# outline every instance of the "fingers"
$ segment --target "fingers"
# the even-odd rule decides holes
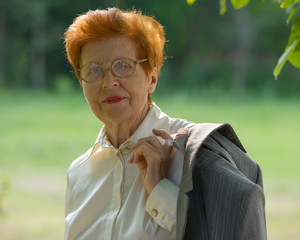
[[[149,158],[153,158],[150,156],[152,155],[159,149],[168,149],[173,146],[173,139],[172,137],[166,130],[162,129],[153,129],[152,131],[155,136],[146,137],[146,138],[139,139],[133,149],[133,153],[129,160],[127,161],[130,163],[137,163],[141,161],[147,161],[147,154]],[[167,141],[165,144],[160,140],[156,137],[159,137]]]
[[[144,143],[148,143],[155,147],[156,148],[160,148],[162,145],[161,141],[156,137],[155,136],[151,136],[149,137],[143,138],[138,140],[138,141],[134,147],[133,149],[134,149],[143,144]]]
[[[154,135],[158,136],[164,139],[173,139],[172,137],[166,130],[162,129],[153,129],[152,131]]]
[[[153,129],[152,131],[155,135],[160,137],[165,140],[165,146],[167,147],[171,147],[172,149],[173,145],[173,138],[166,130],[162,129],[158,130],[159,129]]]
[[[173,140],[172,136],[165,130],[163,129],[153,129],[152,131],[155,136],[158,136],[156,137],[152,136],[139,139],[134,148],[133,149],[137,148],[140,145],[147,142],[154,146],[154,147],[159,148],[164,144],[164,141],[159,140],[157,137],[160,137],[165,140],[168,139]]]
[[[130,163],[137,163],[141,161],[146,161],[151,158],[153,158],[154,153],[155,154],[158,154],[156,149],[153,145],[148,142],[142,142],[141,144],[137,145],[134,147],[132,155],[128,161]]]
[[[127,163],[134,163],[138,166],[143,183],[149,195],[153,189],[159,181],[167,176],[167,174],[171,160],[172,152],[172,145],[164,144],[164,141],[173,141],[172,136],[165,130],[153,129],[153,134],[156,136],[152,136],[140,139],[133,148],[131,156]]]

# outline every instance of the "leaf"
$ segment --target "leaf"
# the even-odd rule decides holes
[[[295,67],[300,68],[300,51],[294,51],[291,55],[288,60],[289,60],[289,62],[295,66]],[[298,48],[300,44],[298,41]]]
[[[292,9],[291,14],[290,12],[289,16],[287,20],[287,24],[289,24],[291,20],[296,13],[300,8],[300,7],[299,7]]]
[[[219,0],[220,8],[220,15],[224,16],[227,10],[226,1],[227,0]]]
[[[291,29],[291,34],[293,34],[296,39],[299,39],[300,37],[300,16],[298,16],[294,19]]]
[[[186,0],[188,4],[188,5],[192,5],[196,0]]]
[[[293,21],[293,23],[291,27],[291,34],[290,32],[288,43],[285,49],[286,51],[289,47],[295,40],[300,39],[300,16],[297,16]]]
[[[300,0],[284,0],[280,6],[280,8],[286,8],[296,3],[299,3],[300,1]]]
[[[286,62],[288,59],[289,61],[290,56],[293,54],[294,50],[298,44],[299,42],[299,40],[295,40],[291,45],[282,55],[278,61],[278,62],[273,72],[275,79],[277,79],[277,77],[280,73],[282,68]]]
[[[233,6],[235,9],[239,9],[247,5],[250,1],[251,0],[231,0],[231,2]]]
[[[300,69],[300,16],[297,16],[294,20],[292,25],[288,43],[283,54],[280,58],[273,72],[276,80],[280,72],[283,66],[287,60],[296,67]]]

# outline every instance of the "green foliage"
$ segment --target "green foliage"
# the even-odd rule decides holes
[[[273,78],[272,74],[273,68],[287,43],[288,28],[285,24],[286,13],[293,5],[283,10],[278,7],[281,3],[273,4],[274,0],[269,0],[262,4],[257,0],[252,1],[247,8],[234,12],[232,3],[240,7],[248,1],[227,1],[221,0],[217,1],[205,0],[198,1],[188,0],[192,7],[185,0],[179,1],[174,4],[174,0],[153,0],[149,1],[139,0],[104,0],[100,1],[90,0],[63,0],[42,1],[30,0],[12,0],[8,1],[0,1],[0,88],[33,88],[33,70],[40,69],[44,72],[46,89],[68,92],[68,88],[81,88],[66,59],[63,38],[64,32],[76,16],[89,10],[98,8],[102,9],[115,6],[125,10],[135,8],[148,15],[154,16],[164,26],[167,40],[165,54],[171,57],[166,60],[159,79],[158,91],[171,92],[177,89],[192,89],[196,92],[213,90],[224,91],[232,91],[234,84],[233,78],[239,70],[239,52],[247,42],[241,41],[240,37],[247,28],[251,34],[249,55],[245,57],[247,61],[244,74],[245,88],[243,92],[247,93],[253,90],[262,92],[268,87],[268,91],[280,94],[285,91],[289,94],[298,94],[300,90],[296,69],[290,68],[290,63],[282,72],[280,77],[285,79],[286,88],[278,87],[281,83],[272,84]],[[39,58],[45,59],[45,68],[40,68],[35,65]],[[289,17],[290,24],[297,16],[298,12],[293,10]],[[230,13],[226,18],[220,16],[219,10]],[[44,42],[43,51],[37,46],[36,42]],[[236,20],[243,14],[249,15],[248,19]],[[42,41],[38,41],[38,37],[43,37]],[[45,26],[40,28],[38,22]],[[220,2],[224,6],[220,10]]]
[[[242,8],[248,4],[251,0],[231,0],[231,3],[234,9],[238,9]],[[220,15],[224,16],[227,10],[227,0],[219,0],[220,8]]]
[[[291,27],[291,32],[289,38],[289,40],[284,52],[280,58],[275,68],[273,73],[276,79],[278,75],[279,75],[284,64],[288,61],[295,66],[295,67],[300,68],[300,16],[295,17],[295,18]]]
[[[235,9],[239,9],[247,5],[250,1],[251,0],[231,0],[231,2],[233,6]]]
[[[235,9],[239,9],[247,5],[251,0],[231,0],[231,3],[234,8]],[[221,15],[225,15],[225,14],[227,10],[227,5],[226,7],[227,1],[228,0],[219,0],[220,8],[220,13]],[[187,0],[187,3],[190,5],[195,4],[193,3],[197,0]]]
[[[227,8],[226,4],[227,0],[220,0],[220,15],[224,16],[227,10]]]
[[[297,51],[297,47],[299,49],[300,43],[300,40],[295,40],[296,43],[297,41],[297,46],[294,50],[293,53],[289,58],[289,60],[295,67],[300,68],[300,52],[298,49]]]
[[[296,7],[298,8],[294,8],[292,9],[290,14],[287,20],[287,24],[289,24],[291,20],[300,8],[300,7]]]
[[[282,68],[286,62],[287,61],[291,59],[293,55],[295,58],[294,53],[295,49],[300,41],[296,40],[288,47],[280,58],[275,68],[273,73],[276,79],[277,79],[277,77],[281,71]]]
[[[286,8],[291,6],[295,4],[300,2],[300,0],[284,0],[280,6],[282,8]]]
[[[279,59],[277,64],[273,72],[275,78],[276,80],[286,62],[288,61],[296,67],[300,69],[300,16],[294,18],[294,20],[292,25],[288,43],[283,54]],[[288,8],[289,15],[287,21],[287,25],[297,13],[300,8],[299,6],[297,6],[300,0],[284,0],[283,2],[279,1],[274,1],[280,4],[280,8]],[[239,9],[244,7],[252,0],[231,0],[231,3],[234,9]],[[227,11],[227,0],[219,0],[220,11],[220,15],[224,16]],[[187,0],[188,4],[192,4],[196,1]],[[262,0],[259,2],[263,2]]]
[[[295,48],[293,54],[291,57],[291,58],[295,58],[293,55],[295,54],[299,54],[300,48],[300,43],[299,45],[300,39],[300,16],[297,16],[294,20],[291,28],[291,32],[289,37],[289,41],[287,46],[286,49],[290,47],[289,46],[295,43],[295,42],[299,42],[298,43]],[[289,59],[292,64],[296,67],[300,68],[300,67],[299,63],[300,59],[298,59],[298,62],[293,60]]]
[[[187,2],[190,6],[191,5],[197,0],[187,0]]]
[[[276,80],[286,62],[288,61],[296,67],[296,68],[300,68],[300,16],[296,16],[294,20],[292,25],[288,43],[283,54],[279,59],[277,64],[273,72],[275,78]],[[280,8],[288,8],[289,15],[287,21],[288,25],[292,18],[296,15],[300,8],[297,3],[300,3],[300,0],[285,0],[280,4]],[[248,4],[252,0],[231,0],[232,6],[233,4],[234,9],[238,9],[242,8]],[[224,16],[227,10],[226,5],[226,0],[220,0],[220,14]],[[280,1],[275,1],[276,3],[280,3]]]

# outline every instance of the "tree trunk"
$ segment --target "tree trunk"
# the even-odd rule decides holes
[[[185,75],[184,72],[185,67],[184,66],[191,61],[191,56],[195,55],[195,50],[201,34],[202,32],[202,18],[203,20],[201,9],[199,9],[199,13],[195,16],[195,19],[191,22],[191,26],[189,28],[189,37],[188,35],[186,45],[182,47],[181,52],[179,55],[179,59],[177,61],[176,65],[179,66],[174,72],[174,85],[179,86],[183,84],[186,79],[183,80],[181,76]],[[207,11],[210,11],[212,5],[211,3],[206,7]]]
[[[233,90],[235,93],[243,95],[245,92],[247,79],[247,75],[249,64],[249,58],[251,54],[252,44],[252,39],[253,37],[252,32],[252,28],[251,23],[249,17],[249,13],[247,7],[239,10],[235,11],[235,15],[237,35],[237,48],[234,61],[233,85]]]
[[[6,35],[5,22],[6,18],[5,17],[4,5],[5,3],[6,2],[1,0],[0,3],[0,87],[4,85],[5,77],[5,39]]]
[[[42,10],[37,16],[39,17],[32,18],[32,37],[31,50],[32,54],[31,77],[31,84],[34,89],[43,90],[45,89],[46,85],[46,75],[45,73],[46,69],[45,70],[46,62],[46,41],[45,22],[45,18]]]

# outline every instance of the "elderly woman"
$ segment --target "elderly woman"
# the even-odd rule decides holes
[[[249,239],[266,239],[264,204],[261,171],[257,164],[247,157],[244,149],[229,125],[223,124],[196,124],[180,119],[171,118],[165,114],[152,102],[151,95],[155,90],[163,59],[163,52],[165,40],[163,28],[157,21],[136,11],[126,12],[114,9],[90,11],[76,18],[65,34],[65,39],[67,55],[81,84],[85,98],[96,117],[104,124],[94,145],[88,151],[73,162],[69,168],[66,197],[65,239],[87,240],[104,239],[212,239],[216,240]]]

